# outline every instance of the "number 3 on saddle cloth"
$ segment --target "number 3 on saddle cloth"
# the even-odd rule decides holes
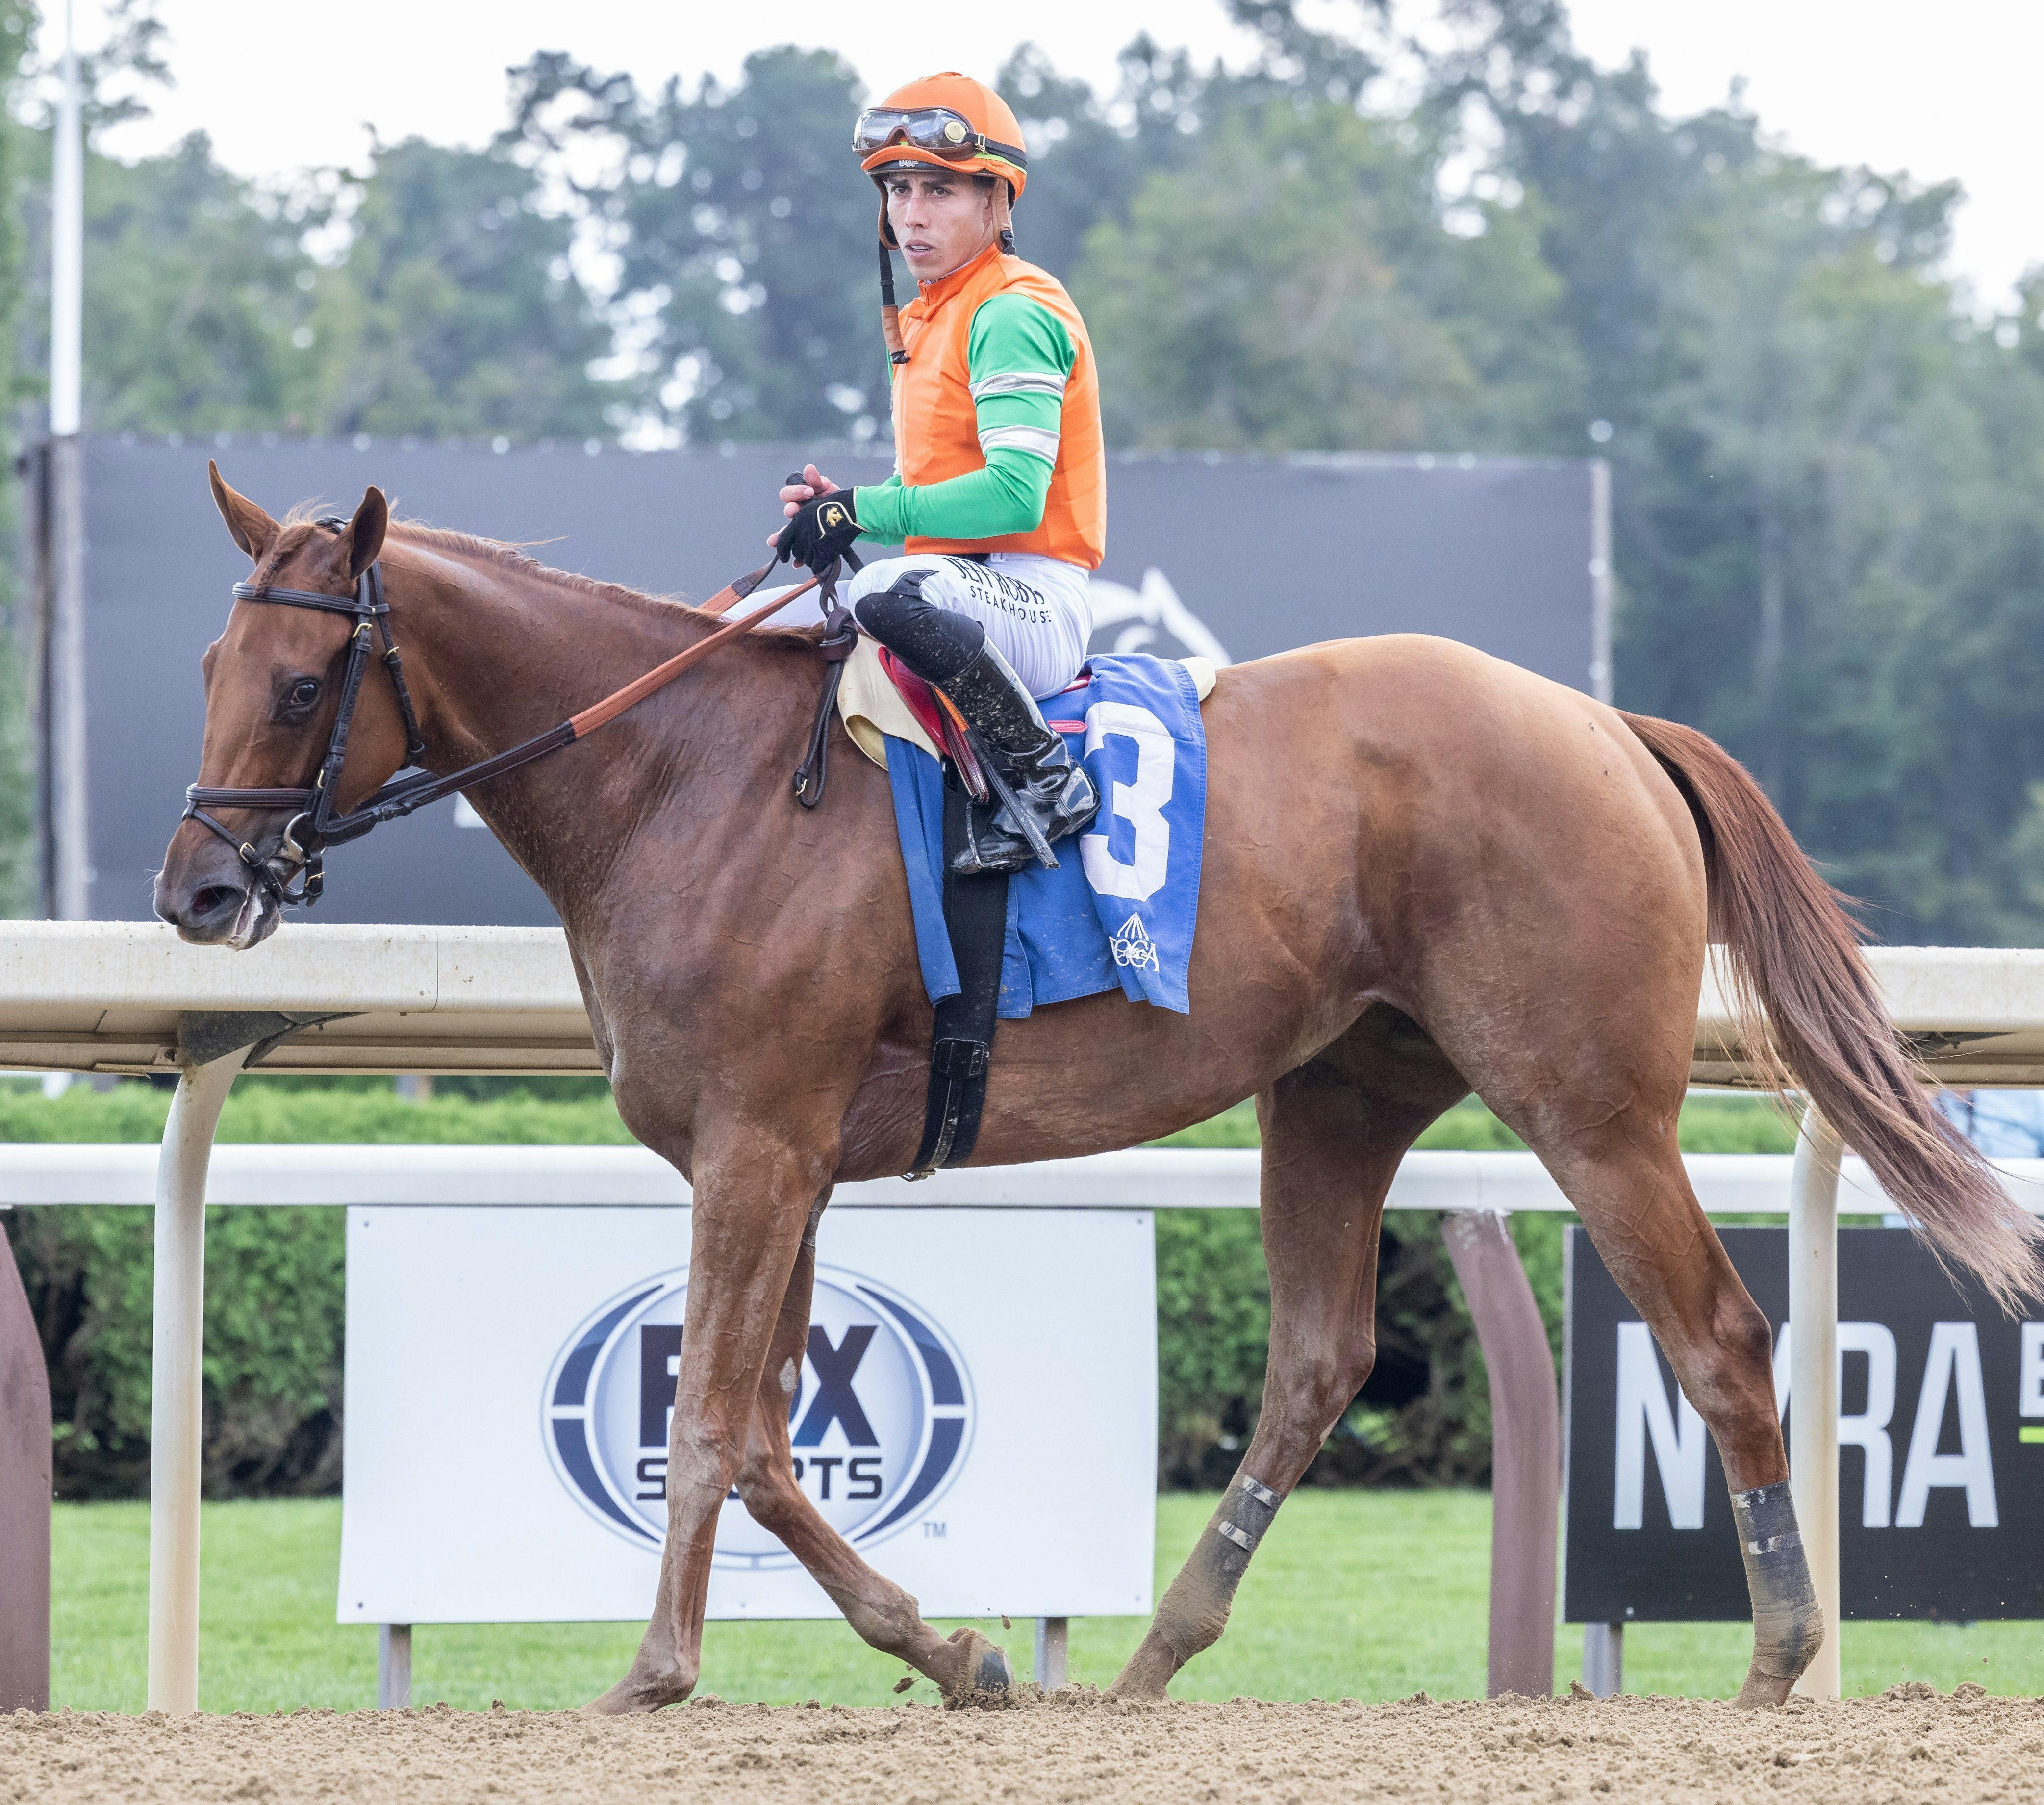
[[[895,729],[906,722],[854,718],[859,687],[847,673],[847,723],[869,755],[882,739],[924,985],[938,1014],[926,1133],[913,1176],[966,1157],[976,1133],[995,1020],[1026,1018],[1035,1007],[1120,988],[1130,1001],[1189,1014],[1188,973],[1198,905],[1206,787],[1206,749],[1199,703],[1212,683],[1212,666],[1140,655],[1096,656],[1072,687],[1039,705],[1088,770],[1103,805],[1086,833],[1057,844],[1058,869],[1032,865],[1005,879],[951,879],[947,862],[964,829],[964,794],[926,745],[955,743],[928,712],[935,699],[905,672],[889,671],[918,720],[920,745]],[[1001,922],[997,987],[992,924]]]

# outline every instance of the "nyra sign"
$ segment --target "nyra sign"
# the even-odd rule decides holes
[[[666,1453],[686,1316],[690,1215],[686,1208],[443,1208],[380,1206],[349,1211],[345,1475],[339,1617],[343,1622],[532,1621],[643,1618],[650,1607],[666,1529]],[[797,1482],[835,1529],[936,1616],[1141,1614],[1151,1607],[1155,1445],[1155,1285],[1151,1217],[1139,1212],[839,1208],[825,1213],[808,1345],[786,1386]],[[714,1617],[835,1615],[821,1590],[733,1497],[720,1515],[709,1600]]]
[[[1839,1233],[1841,1608],[1850,1618],[2027,1618],[2044,1614],[2044,1322],[2013,1321],[1956,1290],[1906,1230],[1852,1228]],[[1564,1614],[1570,1621],[1745,1618],[1749,1609],[1722,1468],[1701,1418],[1678,1389],[1647,1328],[1618,1291],[1581,1230],[1568,1230],[1568,1474]],[[1719,1231],[1736,1268],[1777,1329],[1773,1364],[1777,1407],[1791,1412],[1785,1230],[1735,1227]]]
[[[966,1462],[972,1424],[970,1370],[931,1310],[865,1274],[831,1267],[817,1272],[805,1355],[788,1399],[797,1480],[833,1527],[862,1549],[897,1533],[934,1508]],[[600,1307],[563,1345],[546,1384],[548,1443],[560,1479],[605,1526],[639,1545],[657,1546],[665,1532],[667,1450],[688,1289],[684,1268],[636,1284]],[[779,1542],[736,1508],[720,1517],[716,1561],[729,1567],[757,1569],[796,1564]]]

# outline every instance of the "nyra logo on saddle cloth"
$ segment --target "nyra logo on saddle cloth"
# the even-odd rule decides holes
[[[954,1346],[924,1309],[862,1274],[820,1266],[816,1278],[807,1350],[790,1405],[797,1481],[830,1523],[856,1546],[871,1545],[917,1521],[955,1478],[969,1452],[974,1413],[970,1375]],[[647,1278],[614,1296],[586,1318],[559,1353],[547,1377],[543,1427],[551,1460],[563,1484],[597,1520],[628,1541],[657,1553],[665,1534],[668,1435],[683,1334],[687,1274],[684,1268]],[[720,1514],[715,1563],[755,1571],[793,1566],[793,1556],[736,1505]]]
[[[1146,967],[1153,971],[1158,969],[1159,961],[1155,944],[1148,935],[1139,914],[1132,913],[1116,933],[1110,937],[1110,946],[1117,966]]]

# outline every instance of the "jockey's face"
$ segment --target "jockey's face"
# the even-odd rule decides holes
[[[992,189],[977,183],[972,173],[932,168],[927,172],[890,174],[885,181],[888,217],[895,237],[912,271],[919,281],[936,280],[970,261],[992,241],[996,232]]]

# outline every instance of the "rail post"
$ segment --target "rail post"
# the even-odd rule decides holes
[[[1553,1692],[1560,1450],[1558,1392],[1551,1346],[1504,1216],[1489,1210],[1466,1210],[1444,1214],[1441,1230],[1473,1320],[1487,1371],[1492,1418],[1493,1478],[1487,1692],[1546,1696]]]
[[[49,1707],[50,1548],[52,1464],[52,1417],[47,1370],[40,1337],[11,1248],[0,1231],[0,1714],[18,1710],[45,1711]]]
[[[1839,1359],[1838,1347],[1837,1222],[1842,1141],[1812,1103],[1802,1117],[1792,1172],[1788,1229],[1790,1351],[1790,1476],[1797,1521],[1824,1627],[1825,1639],[1794,1690],[1812,1698],[1830,1699],[1840,1696],[1838,1451]]]
[[[159,1149],[155,1208],[150,1553],[147,1702],[148,1709],[182,1714],[197,1711],[206,1189],[213,1137],[223,1105],[250,1051],[246,1046],[203,1064],[187,1063],[182,1072]]]

